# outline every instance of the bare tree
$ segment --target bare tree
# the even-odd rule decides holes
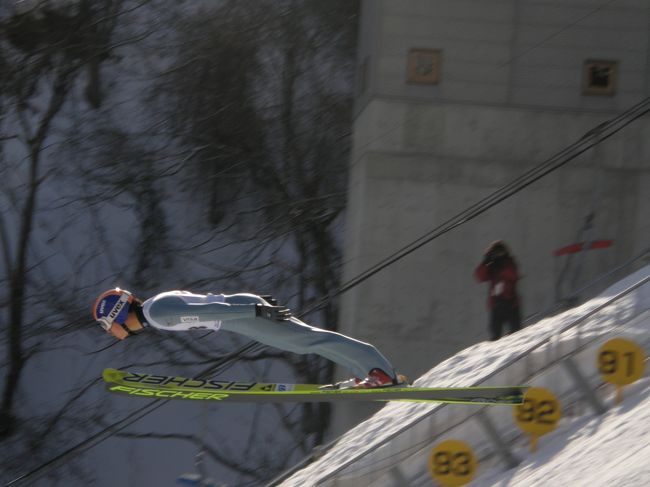
[[[2,246],[0,306],[7,360],[3,366],[2,426],[5,437],[19,426],[26,445],[14,455],[29,451],[31,463],[47,459],[47,449],[37,440],[47,435],[49,447],[62,444],[56,433],[66,428],[78,437],[91,430],[110,400],[104,397],[98,406],[88,395],[97,384],[95,378],[79,384],[37,421],[17,422],[16,403],[27,365],[33,358],[68,350],[101,361],[103,343],[90,352],[76,345],[73,333],[87,326],[89,292],[108,283],[135,287],[134,291],[149,292],[170,285],[207,290],[273,292],[299,311],[338,285],[340,216],[344,208],[351,101],[351,65],[354,52],[356,1],[324,5],[315,0],[274,2],[223,2],[186,21],[191,6],[168,7],[169,3],[151,1],[152,11],[139,17],[145,27],[133,37],[119,23],[147,2],[81,0],[41,5],[21,13],[0,8],[0,65],[4,96],[0,96],[0,156],[1,160],[0,241]],[[250,483],[270,477],[321,442],[329,413],[326,405],[266,406],[254,412],[245,451],[222,450],[213,459]],[[219,343],[180,335],[151,333],[146,344],[150,354],[129,354],[138,344],[125,343],[121,348],[138,365],[191,371],[242,344],[234,337],[220,338]],[[331,380],[331,364],[315,357],[301,357],[267,349],[238,360],[254,377],[261,376],[277,363],[293,368],[297,381],[320,382]],[[149,66],[139,74],[138,87],[121,88],[126,101],[114,95],[126,81],[106,68],[130,55]],[[193,441],[188,433],[129,431],[127,437]],[[332,305],[308,320],[336,330],[336,310]],[[141,43],[126,54],[123,45],[148,40],[147,50],[164,54],[145,59]],[[272,439],[274,450],[269,452],[266,425],[270,422],[284,426]],[[143,114],[144,123],[123,123],[134,110]],[[175,24],[179,27],[175,33],[157,27]],[[165,19],[151,20],[156,9]],[[86,405],[82,415],[70,413]]]
[[[240,236],[235,243],[243,248],[237,260],[242,269],[255,268],[258,280],[261,268],[266,268],[272,276],[267,285],[280,294],[294,296],[292,304],[300,310],[338,286],[340,265],[340,216],[345,206],[348,152],[348,134],[351,121],[352,69],[356,31],[356,2],[327,3],[307,1],[257,2],[226,2],[218,9],[190,20],[190,24],[182,27],[176,67],[164,78],[158,93],[168,104],[171,94],[174,132],[183,146],[200,150],[188,175],[188,184],[199,186],[207,223]],[[291,425],[304,433],[306,451],[322,441],[329,417],[328,405],[305,405],[300,419]],[[285,355],[284,359],[291,364],[301,380],[322,383],[332,379],[332,363],[316,358]],[[321,313],[322,325],[336,330],[336,308],[330,304]]]
[[[0,229],[5,249],[5,278],[8,284],[7,343],[9,358],[0,408],[0,435],[11,435],[15,425],[14,410],[16,393],[28,355],[24,343],[25,312],[31,263],[30,249],[38,206],[38,197],[49,176],[44,160],[47,156],[46,147],[55,121],[84,69],[91,69],[95,74],[90,78],[87,92],[92,92],[92,103],[96,106],[102,102],[99,88],[98,65],[107,54],[110,32],[114,25],[114,10],[118,2],[108,0],[103,3],[84,1],[73,4],[63,4],[56,8],[46,4],[21,12],[16,11],[2,20],[4,35],[2,39],[3,63],[8,70],[3,79],[6,107],[11,103],[11,112],[15,133],[7,134],[24,153],[24,159],[12,164],[17,174],[24,178],[24,191],[8,193],[8,199],[15,210],[10,222],[4,217]]]

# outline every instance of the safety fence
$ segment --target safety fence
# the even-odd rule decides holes
[[[546,410],[536,412],[551,418],[554,401],[561,402],[565,417],[590,411],[595,414],[603,414],[608,409],[598,390],[603,382],[601,374],[595,364],[599,351],[605,341],[616,336],[627,336],[643,347],[650,345],[650,276],[646,277],[608,298],[604,298],[590,309],[528,348],[498,368],[486,374],[472,385],[526,384],[552,392],[554,398],[544,401]],[[511,469],[521,461],[516,449],[526,445],[528,437],[513,418],[513,412],[510,408],[480,407],[451,407],[442,404],[420,409],[400,425],[399,429],[373,443],[371,447],[352,454],[322,475],[314,475],[314,485],[336,487],[367,485],[379,486],[432,485],[432,447],[451,439],[471,439],[472,455],[478,463],[477,475],[498,465]],[[275,480],[271,485],[294,485],[286,475]],[[450,466],[448,452],[443,452],[440,472]],[[465,472],[466,463],[461,462],[461,473]],[[526,423],[525,411],[520,421]]]

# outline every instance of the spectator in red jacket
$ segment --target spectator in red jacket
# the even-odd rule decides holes
[[[491,340],[498,340],[502,335],[503,325],[507,323],[511,334],[521,329],[521,321],[520,304],[516,286],[519,277],[517,265],[508,248],[503,241],[496,241],[489,246],[484,255],[483,261],[479,264],[474,273],[475,278],[480,282],[489,282],[488,310],[490,310],[489,331]]]

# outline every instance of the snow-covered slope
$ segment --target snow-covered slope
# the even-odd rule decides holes
[[[537,452],[526,455],[520,465],[512,470],[494,469],[474,481],[472,486],[612,486],[620,487],[627,486],[641,487],[650,485],[650,381],[645,378],[625,390],[625,398],[621,405],[612,407],[605,415],[597,416],[590,414],[571,420],[563,420],[557,430],[541,440]]]
[[[286,480],[282,486],[325,485],[329,486],[402,485],[406,479],[409,485],[434,485],[426,470],[426,458],[437,435],[456,424],[455,432],[466,436],[458,439],[480,444],[476,454],[491,459],[479,468],[478,475],[471,485],[592,485],[650,485],[650,381],[645,378],[626,389],[624,402],[619,406],[614,405],[609,389],[600,388],[599,395],[608,409],[604,415],[596,415],[583,405],[581,414],[567,414],[556,431],[542,438],[535,454],[529,451],[523,438],[513,439],[515,427],[504,433],[513,446],[513,453],[520,461],[518,466],[510,469],[493,454],[486,451],[484,435],[479,428],[467,426],[476,407],[390,403],[371,418],[351,430],[320,458]],[[526,382],[546,387],[551,380],[562,402],[576,399],[574,383],[539,372],[548,370],[563,357],[580,347],[584,350],[617,335],[628,336],[644,344],[650,342],[650,282],[611,303],[613,297],[650,276],[650,265],[624,279],[587,303],[556,316],[545,319],[497,342],[483,342],[466,349],[435,367],[416,381],[415,385],[448,386]],[[511,420],[498,411],[495,424],[502,425]],[[577,327],[566,328],[588,315]]]

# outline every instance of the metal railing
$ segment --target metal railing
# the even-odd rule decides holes
[[[512,424],[505,425],[502,417],[499,425],[489,418],[494,408],[482,407],[463,416],[461,421],[448,424],[442,429],[436,429],[435,434],[419,439],[415,433],[416,440],[407,444],[383,453],[384,458],[373,458],[371,463],[364,464],[352,471],[339,471],[334,478],[328,476],[319,479],[317,485],[329,485],[333,481],[338,485],[341,480],[345,480],[342,485],[365,485],[361,479],[372,479],[372,485],[387,485],[377,478],[384,479],[388,475],[395,478],[402,478],[403,482],[392,482],[388,485],[431,485],[430,474],[421,468],[423,462],[417,460],[420,453],[431,447],[440,439],[458,433],[458,429],[467,427],[468,422],[475,421],[485,434],[480,444],[482,452],[476,456],[480,465],[487,459],[501,461],[509,468],[515,468],[520,460],[511,449],[513,443],[524,439],[525,435]],[[545,364],[527,378],[527,383],[533,383],[549,374],[556,379],[559,373],[569,378],[574,387],[566,390],[554,389],[555,393],[562,399],[562,408],[571,409],[575,406],[590,406],[595,414],[604,414],[608,409],[594,391],[601,385],[600,374],[596,373],[586,376],[577,367],[574,358],[586,352],[602,340],[604,335],[614,336],[632,324],[645,323],[650,322],[650,308],[628,317],[625,322],[617,324],[602,335],[595,334],[586,339],[576,348],[558,357],[551,363]],[[650,339],[650,332],[639,344],[647,347]],[[412,431],[416,421],[400,433]],[[419,418],[419,423],[427,418]],[[430,419],[435,413],[428,415]]]
[[[554,338],[568,331],[578,327],[603,310],[650,282],[650,275],[617,294],[560,329],[554,331],[553,336],[549,336],[533,344],[528,348],[479,380],[471,385],[478,386],[488,381],[539,349],[551,343]],[[392,441],[407,430],[442,410],[447,405],[441,404],[422,415],[415,418],[398,430],[383,438],[372,446],[373,451]],[[635,263],[650,253],[650,249],[646,249],[644,252],[593,281],[578,291],[581,293],[599,283],[605,279]],[[335,469],[331,471],[326,475],[318,479],[320,484],[335,477],[344,470],[370,453],[370,451],[361,451],[357,455],[353,455]],[[276,486],[289,478],[296,472],[313,462],[316,458],[312,456],[305,459],[272,481],[268,486]],[[320,448],[321,453],[327,451],[339,441],[340,437]],[[557,308],[550,308],[549,314],[557,310]],[[555,357],[555,363],[563,357]]]
[[[588,312],[559,330],[555,333],[559,335],[579,326],[598,313],[643,286],[650,282],[650,276],[648,276]],[[507,362],[471,385],[474,386],[479,386],[509,368],[535,351],[550,343],[553,337],[548,337],[536,343]],[[373,444],[373,451],[390,442],[406,430],[411,428],[417,424],[435,414],[447,405],[442,404],[440,407],[432,409],[427,413],[417,417],[395,432],[390,434],[383,438],[378,442]],[[371,452],[369,449],[352,456],[336,468],[323,477],[319,478],[319,483],[322,483],[335,476],[352,464]]]

